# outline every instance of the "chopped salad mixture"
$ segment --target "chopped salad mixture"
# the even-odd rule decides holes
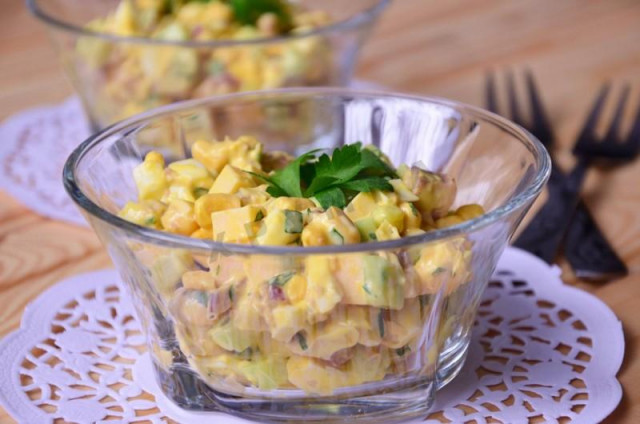
[[[78,60],[76,64],[83,90],[95,109],[94,116],[104,124],[136,114],[153,107],[185,99],[242,91],[274,88],[296,85],[321,85],[328,81],[330,54],[328,42],[320,37],[309,37],[265,44],[219,47],[183,47],[136,42],[114,41],[93,37],[79,37],[76,47]],[[331,23],[329,15],[321,10],[306,10],[297,4],[282,0],[121,0],[117,8],[113,13],[90,22],[86,27],[91,31],[127,37],[146,38],[176,42],[188,41],[247,40],[303,33]]]
[[[443,317],[434,344],[424,339],[425,324],[432,313],[432,295],[441,290],[448,296],[470,280],[471,243],[460,236],[446,240],[411,247],[397,251],[378,251],[332,255],[313,254],[297,258],[260,255],[215,254],[201,259],[184,252],[151,255],[147,262],[155,282],[167,300],[181,348],[192,365],[213,387],[251,387],[263,390],[298,388],[313,394],[329,394],[342,387],[353,386],[411,372],[423,372],[433,365],[452,324]],[[406,165],[395,168],[377,148],[356,143],[327,152],[313,151],[294,158],[284,152],[268,151],[252,136],[218,142],[198,141],[192,145],[192,158],[165,164],[162,154],[149,152],[133,174],[139,193],[138,202],[128,202],[119,213],[123,218],[140,225],[177,234],[232,243],[285,246],[325,246],[391,240],[461,223],[485,213],[480,205],[470,204],[451,210],[457,192],[453,178]]]

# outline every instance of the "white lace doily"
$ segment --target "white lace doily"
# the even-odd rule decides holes
[[[527,423],[531,417],[540,417],[546,422],[556,422],[563,416],[569,422],[596,423],[608,415],[620,401],[622,389],[615,377],[623,358],[624,346],[621,324],[608,307],[593,295],[562,284],[558,271],[528,253],[509,247],[503,256],[483,298],[465,366],[457,378],[437,394],[436,404],[426,423],[472,422],[481,423]],[[133,306],[121,291],[116,271],[106,270],[77,276],[54,285],[26,308],[20,329],[0,340],[0,403],[21,423],[51,423],[60,418],[72,423],[130,423],[139,415],[153,424],[166,422],[167,417],[184,424],[201,423],[205,416],[210,423],[244,423],[248,421],[218,413],[196,413],[182,410],[162,395],[155,381],[149,358],[143,351],[144,339],[133,316]]]
[[[5,190],[32,210],[44,216],[86,226],[85,220],[67,195],[62,184],[62,170],[66,159],[77,145],[89,136],[89,129],[79,100],[75,97],[71,97],[59,105],[30,109],[19,113],[5,120],[0,127],[0,189]]]
[[[81,225],[88,225],[65,191],[62,182],[62,169],[67,158],[76,146],[91,134],[80,102],[77,97],[71,97],[59,104],[47,107],[40,107],[20,112],[0,123],[0,189],[5,190],[29,208],[41,215]],[[382,87],[374,83],[356,80],[351,84],[352,88],[380,90]]]

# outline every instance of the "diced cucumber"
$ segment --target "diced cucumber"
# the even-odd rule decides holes
[[[376,240],[377,238],[375,234],[377,227],[373,218],[369,216],[370,217],[361,218],[354,221],[354,223],[360,233],[362,240],[367,241]]]
[[[344,243],[344,238],[342,234],[336,229],[332,228],[329,234],[333,244],[338,245],[343,245]]]
[[[267,358],[253,359],[240,362],[238,366],[239,370],[247,380],[262,390],[272,390],[281,387],[287,383],[287,375],[286,360],[278,357],[269,357]]]
[[[257,332],[240,330],[234,327],[230,320],[217,325],[211,329],[208,333],[212,340],[221,347],[229,351],[242,352],[249,348],[256,347],[258,344],[259,333]]]
[[[161,30],[156,34],[156,38],[169,41],[182,41],[187,40],[188,36],[186,31],[184,27],[180,23],[176,22],[172,22]]]
[[[284,210],[285,218],[285,232],[291,234],[298,234],[302,232],[303,228],[303,216],[301,212],[293,210]]]
[[[363,257],[364,277],[363,290],[366,294],[366,300],[368,305],[394,309],[398,309],[402,307],[404,303],[404,286],[399,280],[397,273],[393,271],[393,266],[386,258],[376,255],[367,255]]]

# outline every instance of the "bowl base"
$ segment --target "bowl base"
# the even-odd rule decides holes
[[[320,397],[301,399],[269,399],[232,396],[212,389],[187,369],[174,369],[170,372],[154,364],[158,380],[162,390],[173,402],[185,409],[199,411],[219,411],[243,418],[274,423],[298,423],[305,421],[320,423],[335,423],[353,419],[363,423],[374,422],[393,423],[426,416],[433,403],[436,386],[433,376],[429,378],[412,379],[404,383],[402,387],[391,390],[380,390],[375,393],[360,396]]]
[[[469,341],[460,343],[448,351],[446,355],[441,355],[439,359],[439,364],[436,376],[437,385],[435,390],[440,390],[454,379],[460,372],[465,362],[468,351]]]

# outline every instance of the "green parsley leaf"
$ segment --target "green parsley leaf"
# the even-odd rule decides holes
[[[340,189],[336,187],[332,187],[315,194],[315,198],[325,210],[333,206],[340,208],[344,208],[347,204],[347,200],[344,194]]]
[[[378,175],[385,175],[394,178],[398,178],[395,172],[381,157],[382,153],[376,148],[372,146],[368,146],[361,150],[361,162],[363,169],[367,169],[369,174]]]
[[[279,29],[283,31],[288,31],[292,26],[292,18],[287,2],[280,0],[228,0],[233,11],[235,20],[244,25],[250,25],[255,26],[257,21],[262,14],[267,13],[273,13],[277,16],[278,20]]]
[[[267,189],[268,193],[275,197],[303,197],[302,189],[300,183],[300,167],[304,164],[312,159],[317,150],[313,150],[302,155],[292,161],[283,168],[277,171],[272,176],[265,176],[247,171],[253,176],[266,182],[271,185]]]
[[[369,146],[363,148],[361,143],[357,142],[334,149],[331,156],[324,154],[315,159],[316,150],[302,155],[291,162],[285,167],[268,176],[251,173],[256,177],[268,183],[267,192],[276,198],[281,196],[315,198],[324,209],[334,206],[343,209],[357,192],[369,192],[374,190],[393,191],[392,185],[388,182],[388,178],[396,177],[395,171],[383,158],[382,154],[375,147]]]
[[[393,187],[388,181],[388,180],[382,177],[366,177],[361,179],[353,180],[343,183],[339,186],[343,189],[351,190],[359,192],[369,192],[374,190],[389,191],[393,191]]]

